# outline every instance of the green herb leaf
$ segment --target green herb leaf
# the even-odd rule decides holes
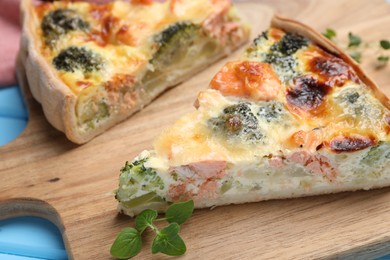
[[[140,233],[135,229],[133,228],[124,228],[118,235],[115,240],[111,248],[110,252],[112,256],[121,259],[127,259],[132,257],[138,254],[141,250],[142,242]]]
[[[390,49],[390,41],[386,40],[381,40],[380,42],[380,46],[384,49],[386,49],[384,50]]]
[[[178,234],[180,227],[177,223],[171,223],[170,225],[160,230],[160,231],[157,235],[153,241],[152,248],[152,253],[154,254],[160,252],[172,256],[178,256],[183,255],[186,251],[186,246],[182,238]]]
[[[389,56],[382,56],[384,55],[377,57],[377,60],[382,63],[387,63],[389,60]]]
[[[325,30],[326,31],[322,33],[325,37],[331,40],[332,38],[336,37],[337,34],[336,34],[335,30],[331,29],[332,28],[328,28]]]
[[[348,35],[349,41],[348,47],[356,47],[360,46],[361,42],[362,42],[361,38],[357,35],[355,35],[352,33],[350,31]]]
[[[194,209],[194,201],[190,200],[186,202],[172,204],[167,210],[165,215],[166,219],[169,223],[176,223],[180,225],[184,223],[192,214]]]
[[[157,211],[149,209],[147,209],[143,211],[135,218],[135,222],[136,228],[141,234],[148,226],[151,226],[153,221],[156,219],[158,214]]]
[[[361,57],[362,57],[360,52],[353,52],[348,54],[357,62],[360,63],[361,61]]]

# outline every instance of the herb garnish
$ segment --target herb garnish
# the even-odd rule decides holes
[[[172,204],[167,210],[164,218],[157,218],[158,214],[156,210],[147,209],[141,212],[135,219],[135,228],[128,227],[123,229],[116,238],[110,250],[111,255],[120,259],[127,259],[136,256],[141,251],[142,243],[142,234],[148,227],[156,233],[155,237],[152,244],[152,253],[155,254],[159,252],[172,256],[178,256],[183,255],[186,251],[186,246],[179,234],[180,226],[182,224],[192,215],[194,207],[194,203],[191,199],[190,201]],[[165,220],[171,224],[159,230],[153,222]]]
[[[361,59],[362,55],[361,52],[356,51],[354,52],[349,53],[350,57],[352,57],[356,62],[361,63]]]
[[[389,61],[389,55],[385,55],[381,54],[381,55],[377,57],[378,63],[379,61],[379,66],[385,66]],[[390,48],[390,41],[386,40],[381,40],[380,43],[380,47],[384,50],[389,50]]]
[[[362,41],[360,36],[356,35],[351,32],[349,32],[348,36],[349,40],[349,44],[348,45],[349,49],[351,47],[359,47]]]
[[[330,28],[328,28],[325,30],[326,31],[322,33],[325,37],[331,40],[333,38],[337,36],[337,33],[335,32],[336,31]]]
[[[386,50],[390,49],[390,41],[386,40],[381,40],[380,42],[380,46],[385,50]]]
[[[360,63],[362,59],[362,49],[368,47],[374,46],[378,46],[377,44],[367,43],[363,45],[363,41],[361,37],[349,31],[348,36],[348,45],[344,49],[356,62]],[[378,61],[377,68],[383,67],[390,61],[390,56],[383,54],[383,50],[390,50],[390,41],[384,39],[379,41],[379,45],[380,49],[377,52],[377,63]],[[337,34],[335,30],[330,28],[326,28],[326,30],[322,34],[329,39],[333,41]]]

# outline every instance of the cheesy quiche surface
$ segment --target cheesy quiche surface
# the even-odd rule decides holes
[[[21,58],[33,96],[42,104],[46,117],[58,129],[64,132],[71,141],[78,143],[84,143],[143,107],[164,90],[179,83],[211,63],[228,54],[248,39],[249,27],[240,20],[236,10],[228,0],[216,0],[184,1],[170,0],[163,3],[150,1],[115,1],[102,5],[83,2],[70,2],[66,1],[44,2],[33,5],[30,0],[23,0],[22,7],[24,21]]]
[[[294,197],[361,189],[368,189],[390,185],[390,152],[389,147],[390,115],[388,100],[352,60],[319,34],[302,24],[285,18],[275,17],[270,28],[256,38],[240,60],[227,63],[213,78],[208,89],[200,93],[196,105],[197,110],[184,116],[157,138],[153,151],[144,151],[133,161],[122,168],[116,197],[121,211],[131,216],[146,208],[153,208],[163,211],[169,203],[193,199],[197,207],[210,207],[227,204],[251,202],[270,199]]]

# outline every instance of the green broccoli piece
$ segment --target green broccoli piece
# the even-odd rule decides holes
[[[84,47],[70,47],[63,50],[53,59],[53,64],[57,70],[63,70],[69,72],[74,72],[77,70],[81,70],[85,73],[89,73],[93,71],[98,71],[102,69],[103,65],[103,60],[101,56]]]
[[[146,188],[150,186],[150,188],[154,189],[155,188],[164,189],[164,184],[160,177],[159,177],[154,169],[145,167],[145,163],[147,162],[148,158],[144,158],[144,159],[134,161],[133,163],[126,162],[125,166],[121,169],[121,172],[127,172],[131,171],[131,177],[129,181],[130,184],[140,183],[143,182],[148,184],[143,184],[142,188]]]
[[[290,55],[286,56],[285,56],[279,52],[271,52],[266,54],[264,62],[271,64],[275,71],[283,82],[286,83],[290,80],[298,76],[300,75],[297,71],[297,65],[296,58]]]
[[[302,36],[296,34],[290,33],[286,33],[281,40],[273,44],[270,49],[269,53],[266,54],[264,62],[271,64],[281,80],[285,83],[296,77],[300,75],[297,71],[297,63],[296,58],[292,56],[296,51],[303,47],[308,45],[308,40]]]
[[[284,114],[284,107],[282,103],[278,102],[268,102],[263,106],[261,106],[257,114],[259,117],[259,118],[263,119],[269,123],[272,122],[279,122],[282,118]]]
[[[284,83],[288,83],[292,79],[300,75],[297,70],[297,59],[293,55],[296,51],[303,47],[308,45],[308,40],[302,36],[295,34],[291,33],[287,33],[283,36],[281,40],[274,43],[272,45],[269,49],[259,48],[259,46],[266,45],[266,41],[272,40],[268,36],[268,31],[265,31],[256,38],[254,40],[251,47],[247,50],[246,54],[249,58],[261,61],[267,63],[271,64],[273,68],[280,78]]]
[[[160,201],[163,200],[156,195],[157,191],[162,190],[165,188],[164,182],[163,181],[154,169],[145,166],[145,164],[149,158],[148,157],[133,161],[132,163],[126,162],[125,166],[121,170],[120,179],[120,183],[119,188],[116,193],[116,198],[121,202],[129,203],[134,204],[134,199],[137,203],[144,202],[143,198],[149,200],[152,198]]]
[[[368,151],[367,155],[363,158],[361,162],[369,166],[373,166],[377,164],[380,159],[383,158],[390,159],[389,144],[390,143],[381,141],[375,146],[371,147],[370,151]]]
[[[308,40],[302,36],[298,34],[292,33],[286,33],[281,40],[277,42],[272,46],[271,47],[271,51],[276,52],[278,52],[284,55],[291,55],[295,53],[295,52],[303,47],[308,45]]]
[[[264,31],[256,37],[253,41],[252,45],[246,50],[246,56],[249,58],[253,58],[263,62],[266,57],[266,53],[263,51],[259,51],[258,47],[264,45],[266,41],[268,41],[269,40],[268,31]]]
[[[264,31],[256,37],[253,41],[253,46],[256,47],[260,45],[261,45],[264,40],[268,40],[269,39],[268,35],[268,31]]]
[[[89,102],[85,105],[85,109],[82,111],[78,111],[80,123],[85,124],[87,125],[89,129],[94,129],[95,127],[95,123],[97,123],[101,120],[110,116],[110,111],[109,107],[105,101],[101,100],[97,101],[93,100],[89,100]]]
[[[200,26],[187,22],[178,22],[170,26],[154,37],[154,41],[158,46],[158,48],[150,62],[158,69],[162,69],[166,66],[168,66],[185,58],[189,48],[196,42],[196,39],[203,36],[203,33]]]
[[[264,138],[264,134],[260,130],[258,124],[258,119],[253,113],[250,107],[247,103],[239,103],[239,104],[226,107],[222,113],[219,117],[210,119],[209,124],[214,131],[219,133],[223,133],[229,138],[240,138],[246,141],[253,142],[258,142]]]
[[[45,15],[42,21],[41,28],[43,32],[44,37],[46,38],[45,43],[50,46],[54,45],[56,41],[60,38],[60,36],[64,35],[71,31],[79,30],[86,31],[89,29],[89,23],[85,21],[78,15],[76,11],[69,9],[59,9],[52,11]]]

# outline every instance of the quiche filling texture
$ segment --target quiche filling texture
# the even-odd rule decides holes
[[[193,199],[197,207],[211,207],[219,205],[338,192],[346,190],[367,189],[388,185],[390,181],[390,152],[389,148],[390,112],[375,96],[373,92],[361,79],[351,64],[300,34],[272,27],[256,38],[240,60],[227,63],[212,79],[209,88],[199,94],[195,112],[184,116],[157,138],[152,151],[144,151],[133,161],[122,168],[116,197],[119,202],[119,210],[129,215],[136,214],[145,208],[153,208],[163,211],[169,203]]]
[[[45,2],[35,5],[33,13],[34,31],[37,41],[35,46],[49,65],[53,68],[55,76],[59,78],[76,98],[69,118],[64,119],[65,123],[71,120],[71,131],[49,118],[55,127],[65,132],[69,139],[77,143],[83,143],[140,109],[168,87],[176,85],[214,61],[230,53],[248,39],[249,27],[241,21],[235,9],[228,0],[216,0],[184,1],[170,0],[163,3],[148,1],[135,1],[131,2],[115,1],[102,5],[83,2],[73,2],[61,1],[49,3]],[[43,94],[33,89],[33,94],[40,102]],[[44,114],[51,114],[47,110]]]

